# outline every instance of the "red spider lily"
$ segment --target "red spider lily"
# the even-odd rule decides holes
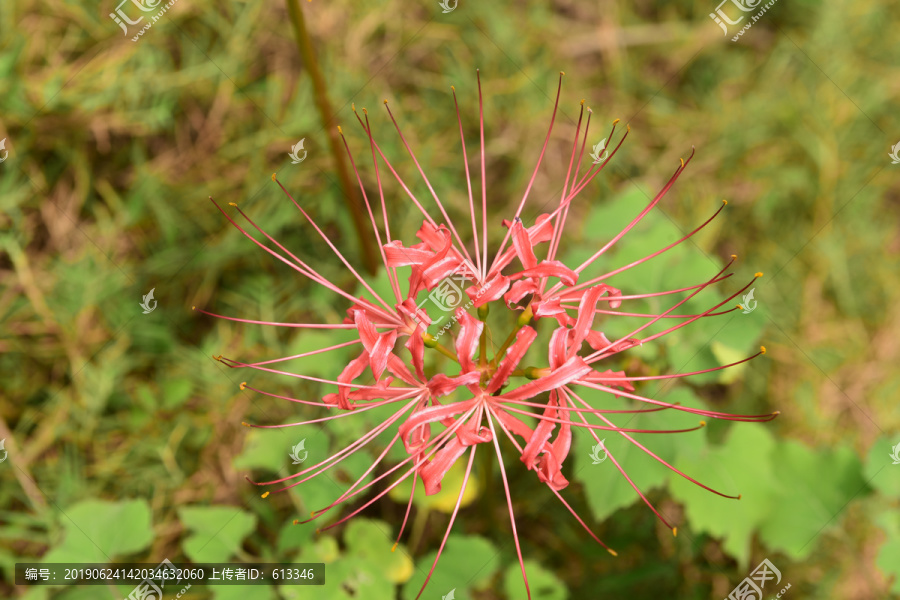
[[[752,281],[700,314],[679,314],[677,309],[708,287],[729,278],[735,255],[723,269],[701,283],[673,290],[626,295],[605,281],[663,253],[693,236],[721,212],[725,203],[706,221],[679,240],[623,267],[588,277],[581,274],[639,222],[660,202],[692,159],[683,160],[660,192],[626,227],[581,264],[571,268],[556,259],[571,201],[594,179],[619,149],[628,131],[602,162],[597,161],[579,177],[591,118],[590,108],[581,134],[585,111],[583,100],[572,147],[566,180],[557,205],[528,227],[520,218],[547,148],[556,116],[562,80],[561,76],[552,118],[534,172],[512,219],[502,221],[507,233],[492,259],[488,260],[483,107],[479,77],[481,208],[476,211],[461,118],[456,104],[468,192],[474,254],[470,253],[402,133],[385,100],[385,106],[403,144],[431,194],[444,222],[437,222],[410,191],[372,136],[366,109],[357,119],[368,138],[383,220],[380,226],[346,141],[394,296],[382,299],[331,242],[300,204],[273,178],[322,239],[368,293],[356,298],[332,283],[257,226],[241,209],[236,209],[274,248],[258,240],[215,204],[228,220],[254,243],[301,274],[351,302],[342,324],[270,323],[203,313],[240,322],[286,327],[357,330],[358,339],[287,358],[249,364],[217,356],[230,367],[244,367],[325,383],[336,388],[317,402],[285,397],[241,384],[241,388],[300,403],[341,409],[342,413],[289,425],[252,425],[270,428],[325,422],[391,404],[397,409],[389,418],[334,455],[291,476],[257,485],[282,485],[278,492],[303,483],[327,471],[386,431],[395,432],[392,441],[352,486],[328,506],[314,512],[309,522],[382,481],[392,479],[376,496],[325,529],[341,524],[378,500],[408,477],[421,480],[426,496],[440,491],[442,479],[454,463],[468,453],[464,480],[438,553],[417,599],[428,584],[459,510],[477,450],[482,443],[493,448],[499,464],[519,561],[530,598],[498,433],[510,440],[526,468],[534,471],[594,539],[615,555],[590,529],[559,493],[569,484],[562,470],[571,448],[573,427],[583,428],[599,443],[596,431],[615,432],[682,477],[723,497],[736,498],[703,485],[662,459],[630,434],[693,432],[706,424],[679,430],[631,429],[615,425],[607,415],[665,410],[685,411],[702,417],[742,421],[769,421],[778,414],[736,415],[667,403],[636,394],[635,382],[675,378],[727,368],[765,354],[765,349],[743,360],[705,371],[653,376],[629,376],[623,371],[599,370],[606,359],[704,318],[723,315],[735,308],[719,310],[751,286]],[[413,246],[392,238],[381,175],[382,165],[389,170],[424,219]],[[421,291],[444,296],[451,275],[464,282],[468,303],[455,309],[452,322],[459,324],[447,346],[427,331],[436,316],[415,303]],[[333,381],[270,368],[271,363],[323,353],[360,344],[360,352]],[[515,325],[499,349],[489,348],[486,320],[491,306],[516,313]],[[598,390],[646,404],[646,408],[627,410],[596,409],[578,394],[579,387]],[[647,321],[620,339],[611,340],[596,328],[596,314],[638,317]],[[619,311],[624,302],[652,297],[674,297],[670,307],[658,315]],[[535,367],[522,364],[527,352],[533,351],[540,321],[553,328],[546,354]],[[399,440],[409,456],[364,486],[363,482]],[[425,376],[426,347],[453,360],[454,372]],[[677,533],[623,470],[613,453],[606,455],[660,520]],[[652,334],[642,332],[665,318],[676,324]],[[408,287],[402,291],[399,269],[409,268]],[[412,495],[397,539],[405,527],[412,502]]]

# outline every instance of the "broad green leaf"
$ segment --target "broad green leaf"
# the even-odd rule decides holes
[[[70,562],[75,563],[98,562],[103,563],[121,556],[135,553],[148,548],[153,538],[150,507],[144,499],[127,500],[115,502],[93,499],[89,499],[67,508],[59,517],[65,532],[65,536],[61,544],[47,553],[43,558],[44,562]]]
[[[612,459],[606,458],[604,451],[593,452],[597,443],[589,431],[580,428],[574,432],[574,475],[584,486],[587,499],[596,520],[602,521],[620,509],[641,501],[634,488],[616,467],[616,462],[644,494],[665,484],[673,473],[669,469],[619,433],[595,429],[594,434],[602,441]],[[682,411],[666,410],[651,413],[627,414],[611,414],[606,417],[616,426],[633,429],[665,430],[688,428],[699,425],[700,418]],[[675,434],[652,434],[628,433],[633,439],[664,460],[672,464],[680,449],[692,445],[705,445],[705,434],[701,431]],[[594,408],[625,409],[653,408],[624,398],[614,399],[610,394],[579,394]],[[680,387],[665,397],[665,401],[696,407],[699,402],[690,390]],[[598,424],[598,419],[587,418],[591,424]]]
[[[482,586],[492,577],[499,567],[498,550],[487,540],[478,536],[466,536],[451,534],[428,585],[426,593],[435,598],[447,595],[451,590],[455,590],[455,596],[461,599],[473,597],[473,590]],[[413,600],[419,592],[427,574],[432,568],[437,552],[433,551],[425,555],[417,563],[414,575],[403,587],[402,596],[403,600]]]
[[[411,560],[404,551],[391,550],[393,546],[393,527],[385,522],[368,519],[354,519],[348,523],[344,534],[344,538],[348,547],[348,554],[362,561],[393,583],[401,583],[406,581],[413,575],[413,565]]]
[[[233,466],[237,469],[263,469],[273,472],[279,472],[287,467],[290,472],[298,471],[327,457],[324,451],[330,442],[323,432],[310,428],[288,427],[269,429],[252,428],[246,433],[243,451],[233,459]],[[295,466],[291,455],[293,450],[302,441],[304,447],[295,455],[301,462]],[[299,419],[285,419],[285,422],[295,422]]]
[[[900,517],[896,513],[882,512],[876,520],[886,535],[886,539],[878,552],[876,563],[879,569],[888,577],[894,576],[891,591],[900,594]]]
[[[315,530],[314,524],[293,524],[293,522],[289,522],[284,525],[279,533],[277,545],[277,552],[282,555],[289,551],[301,549],[312,541]]]
[[[532,600],[567,600],[569,596],[564,583],[551,572],[535,562],[524,560],[525,568]],[[521,569],[521,565],[516,562],[505,570],[503,580],[507,597],[511,599],[527,597],[526,589]]]
[[[742,360],[760,351],[758,341],[761,335],[764,321],[763,313],[758,309],[747,315],[740,312],[711,318],[714,323],[720,328],[709,345],[716,362],[715,366],[721,366]],[[703,377],[691,377],[691,381],[695,383],[701,383],[705,381],[714,382],[727,385],[741,379],[749,363],[745,363],[710,373],[708,379]],[[693,370],[695,365],[688,365],[684,370]],[[757,360],[764,360],[761,356]]]
[[[882,436],[872,446],[865,464],[864,475],[870,486],[887,496],[894,497],[900,496],[900,439],[892,440]],[[897,441],[895,445],[892,441]]]
[[[190,506],[177,509],[178,516],[190,533],[183,543],[184,552],[193,562],[227,562],[237,553],[244,538],[255,529],[257,519],[255,515],[239,508],[228,506]]]
[[[285,600],[358,600],[362,598],[374,600],[394,600],[396,596],[396,584],[407,580],[413,572],[413,564],[402,544],[392,553],[393,538],[390,525],[381,521],[366,519],[353,519],[347,526],[343,535],[347,549],[345,553],[341,552],[335,539],[329,535],[323,535],[303,548],[294,562],[322,562],[326,563],[325,586],[280,586],[279,591]]]
[[[782,551],[798,561],[807,558],[815,547],[815,540],[825,528],[836,525],[839,521],[843,510],[849,501],[860,494],[865,488],[860,461],[850,447],[843,447],[830,451],[818,451],[810,449],[798,442],[790,440],[778,444],[777,458],[772,465],[777,482],[776,495],[776,508],[761,524],[760,534],[762,541],[771,547]]]
[[[731,555],[737,557],[740,565],[746,568],[750,557],[750,541],[755,529],[767,519],[775,509],[779,483],[771,472],[777,443],[765,425],[735,422],[724,444],[708,448],[693,456],[682,455],[674,465],[702,483],[723,493],[743,496],[740,500],[724,498],[679,477],[673,478],[671,488],[672,494],[685,505],[686,522],[693,531],[704,532],[723,539],[723,547]]]

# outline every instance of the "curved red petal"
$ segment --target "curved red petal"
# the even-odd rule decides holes
[[[478,320],[468,313],[461,307],[456,308],[456,317],[461,326],[460,331],[456,339],[456,346],[457,356],[462,371],[465,372],[475,369],[475,365],[472,359],[477,349],[480,336],[484,327],[484,323]]]
[[[415,370],[415,373],[420,382],[426,382],[426,377],[424,371],[424,342],[417,327],[417,329],[408,339],[404,346],[409,350],[411,357],[411,362]]]
[[[511,234],[513,245],[517,255],[525,270],[531,269],[537,266],[538,262],[533,250],[533,241],[519,219],[512,226]]]
[[[466,411],[474,406],[476,399],[474,398],[469,400],[448,405],[439,405],[433,406],[414,412],[399,428],[399,432],[404,443],[407,447],[407,452],[412,453],[416,448],[411,448],[407,443],[407,438],[410,431],[422,425],[441,421],[449,417],[453,417]]]
[[[501,275],[496,275],[489,279],[482,287],[471,286],[465,290],[473,302],[473,307],[477,308],[488,302],[494,301],[500,298],[506,291],[510,285],[510,281],[508,277]]]
[[[417,248],[418,244],[412,247],[404,247],[401,241],[395,240],[391,242],[383,245],[385,253],[386,266],[391,267],[395,267],[424,264],[433,258],[435,252],[421,248]]]
[[[448,395],[454,391],[459,387],[478,383],[481,374],[477,371],[470,371],[455,377],[449,377],[444,374],[436,374],[426,385],[433,399],[438,398]]]
[[[419,468],[418,473],[422,480],[426,496],[432,495],[441,491],[441,481],[455,461],[461,457],[463,453],[467,450],[468,446],[463,445],[457,437],[453,437],[437,452],[431,461],[423,465]]]
[[[503,394],[498,398],[504,398],[510,400],[524,400],[546,391],[558,388],[582,377],[592,371],[591,367],[585,363],[581,357],[574,356],[558,368],[552,371],[549,375],[528,383]]]
[[[508,292],[504,295],[504,299],[508,306],[515,304],[522,300],[527,295],[536,293],[538,290],[538,285],[536,280],[532,279],[522,279],[513,283]]]
[[[572,286],[576,284],[579,275],[559,261],[554,260],[550,261],[545,260],[541,262],[536,266],[510,276],[511,279],[518,279],[526,277],[535,277],[539,278],[552,277],[558,277],[566,286]]]

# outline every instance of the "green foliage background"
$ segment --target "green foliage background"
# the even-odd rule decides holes
[[[477,162],[477,67],[485,91],[488,191],[494,245],[528,182],[549,123],[559,70],[566,72],[556,127],[523,220],[530,222],[561,193],[581,97],[593,108],[591,144],[600,140],[615,117],[632,128],[624,147],[573,207],[562,253],[570,262],[590,256],[648,203],[693,145],[698,153],[667,198],[597,267],[622,265],[679,239],[729,199],[725,212],[690,242],[610,282],[628,293],[659,291],[704,282],[736,253],[735,277],[687,306],[700,311],[759,272],[756,311],[704,320],[630,353],[611,367],[654,374],[702,370],[751,355],[762,342],[769,353],[741,367],[640,390],[646,395],[732,413],[782,412],[766,425],[712,422],[700,432],[639,438],[664,459],[712,487],[743,498],[727,501],[687,482],[622,440],[606,435],[608,449],[680,533],[673,538],[610,463],[591,464],[591,437],[579,437],[567,468],[569,502],[619,555],[615,559],[595,544],[559,502],[511,457],[507,469],[534,598],[723,598],[765,557],[792,583],[786,598],[886,598],[900,595],[900,470],[888,456],[900,439],[900,324],[898,275],[900,184],[887,152],[900,138],[899,4],[889,2],[780,0],[734,44],[708,16],[716,2],[471,2],[443,14],[437,1],[301,2],[335,110],[371,196],[375,191],[367,139],[356,124],[349,105],[366,106],[376,139],[419,199],[429,197],[381,105],[386,97],[426,172],[458,223],[465,223],[466,191],[451,84],[457,88],[472,166]],[[326,458],[379,421],[373,412],[318,427],[249,430],[240,423],[289,423],[319,416],[318,412],[238,388],[241,381],[277,394],[317,399],[319,386],[265,373],[228,370],[213,354],[254,362],[309,351],[350,337],[245,325],[199,316],[190,306],[249,319],[336,323],[348,307],[245,240],[206,199],[237,203],[272,236],[347,290],[354,281],[269,178],[273,171],[359,269],[359,249],[283,2],[181,0],[135,44],[109,17],[114,2],[25,1],[0,4],[0,133],[9,155],[0,166],[0,435],[9,457],[0,466],[0,597],[71,600],[125,597],[127,588],[16,588],[10,580],[15,561],[325,561],[325,587],[192,588],[189,598],[414,599],[440,545],[461,473],[448,476],[446,497],[418,498],[409,532],[391,554],[406,503],[387,497],[349,524],[321,533],[291,521],[329,503],[367,468],[377,451],[359,453],[329,476],[264,500],[244,476],[263,481],[295,472],[287,452],[303,438],[311,461]],[[524,595],[498,473],[478,464],[472,501],[462,510],[425,598],[522,599]],[[398,185],[386,185],[392,230],[409,243],[421,220]],[[341,352],[284,366],[314,376],[333,377],[352,353]],[[693,427],[694,417],[656,412],[634,420],[650,427]],[[309,157],[292,166],[286,152],[302,137]],[[621,336],[635,321],[608,319],[603,331]],[[138,302],[153,287],[159,308],[143,315]]]

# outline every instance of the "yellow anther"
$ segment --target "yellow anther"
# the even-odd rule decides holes
[[[684,162],[683,158],[680,159],[681,163],[681,168],[684,168],[685,163]]]
[[[294,519],[292,523],[295,525],[298,525],[299,524],[299,520],[295,519]]]
[[[264,493],[260,496],[264,499],[268,497],[270,493],[268,491]]]
[[[396,548],[398,547],[398,543],[395,542],[392,547],[391,550],[392,553],[395,552]]]
[[[779,410],[775,411],[772,414],[776,416],[781,414],[781,411]]]
[[[677,527],[674,527],[672,531],[673,531],[673,536],[677,537]]]
[[[723,204],[726,205],[728,204],[728,201],[725,199],[723,199]]]
[[[386,99],[384,99],[383,102],[385,105],[388,104],[388,100]]]
[[[245,422],[242,422],[241,424],[246,427],[251,427],[251,425]]]
[[[760,346],[760,350],[762,354],[766,354],[767,350],[766,350],[765,346]]]
[[[701,427],[705,427],[707,425],[706,421],[702,420],[700,422]]]
[[[231,202],[228,203],[230,206],[237,207],[237,204],[233,202]]]
[[[454,93],[455,91],[455,86],[451,85],[451,89]]]
[[[745,308],[740,304],[739,304],[737,305],[736,306],[736,307],[742,310]]]
[[[272,181],[276,181],[276,179],[277,173],[273,173],[271,177]]]
[[[362,109],[365,115],[369,114],[368,113],[366,108],[364,106],[363,109]]]
[[[734,261],[735,260],[737,259],[737,255],[736,254],[732,254],[731,257]]]
[[[339,134],[342,134],[342,130],[341,126],[337,126],[337,127]]]
[[[630,132],[630,125],[627,125],[626,128],[626,133]]]
[[[564,71],[560,71],[560,75],[565,76],[565,72]]]
[[[240,386],[240,390],[242,390],[243,391],[246,387],[246,382],[241,382]]]
[[[585,102],[585,99],[581,99],[580,104],[581,105],[583,106]]]
[[[761,277],[763,276],[763,272],[757,272],[756,274],[755,272],[755,277]]]
[[[356,112],[355,105],[355,103],[351,103],[351,110],[354,112]]]
[[[619,120],[618,118],[613,121],[613,125],[616,125],[620,120],[620,118]]]
[[[216,359],[214,360],[220,361],[222,357],[222,355],[217,355],[219,356],[213,355],[212,354],[212,358]]]
[[[193,305],[191,309],[192,311],[197,309],[196,308],[195,306],[194,306]]]
[[[610,554],[614,556],[618,556],[617,552],[611,549],[607,549]]]
[[[740,495],[736,498],[739,500],[742,498],[742,494],[738,494]]]

